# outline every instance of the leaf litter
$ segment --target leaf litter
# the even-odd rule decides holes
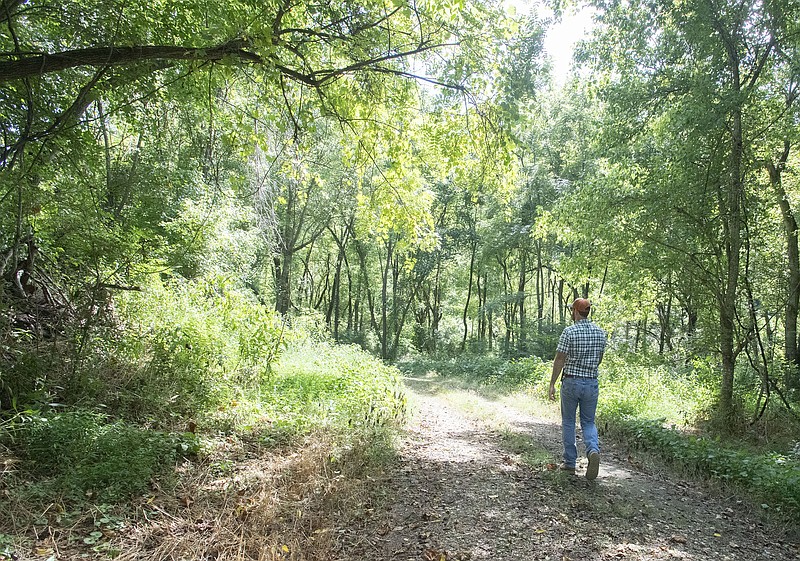
[[[358,529],[359,540],[350,542],[348,533],[337,546],[337,559],[371,559],[404,561],[521,560],[553,561],[584,560],[777,560],[800,560],[799,521],[769,522],[752,505],[669,475],[648,471],[625,451],[605,442],[600,475],[594,483],[584,479],[585,459],[578,467],[577,476],[556,469],[561,450],[559,425],[549,420],[535,418],[507,405],[473,396],[496,422],[485,422],[486,415],[465,414],[423,381],[410,382],[416,412],[400,446],[399,459],[381,483],[391,491],[386,510],[374,512]],[[525,462],[522,454],[510,452],[504,438],[508,432],[525,438],[548,458]],[[497,418],[508,428],[500,432],[496,427]]]
[[[311,436],[300,447],[275,450],[236,444],[201,465],[189,465],[172,495],[159,489],[129,507],[138,514],[120,528],[89,545],[82,539],[96,530],[89,515],[65,527],[52,523],[38,529],[28,551],[0,552],[0,560],[100,559],[179,561],[269,560],[306,561],[384,560],[389,561],[470,561],[685,560],[689,561],[762,560],[800,560],[798,520],[768,521],[759,507],[648,469],[625,451],[605,442],[600,475],[594,483],[584,479],[585,461],[575,477],[557,469],[560,452],[560,427],[551,420],[537,418],[506,405],[474,396],[484,413],[465,413],[419,381],[410,390],[417,410],[398,443],[398,456],[380,472],[364,464],[355,445],[346,459],[324,435]],[[229,466],[220,473],[213,465]],[[505,429],[497,430],[498,418]]]

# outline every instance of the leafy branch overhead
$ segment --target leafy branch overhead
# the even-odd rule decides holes
[[[396,62],[417,54],[453,46],[450,35],[435,10],[424,13],[417,5],[401,3],[387,11],[383,2],[361,3],[357,6],[341,5],[309,5],[284,2],[278,7],[268,5],[252,10],[240,2],[224,14],[245,14],[237,26],[240,33],[233,38],[215,39],[200,25],[203,8],[195,6],[196,14],[182,14],[187,20],[197,18],[198,26],[189,36],[178,29],[169,31],[170,36],[208,38],[207,44],[147,44],[146,39],[155,34],[143,28],[140,34],[132,33],[126,44],[83,44],[76,48],[61,50],[47,48],[31,37],[28,41],[15,29],[22,18],[38,20],[39,13],[54,14],[54,9],[34,10],[34,3],[5,2],[3,18],[7,21],[14,48],[0,54],[0,82],[29,79],[74,68],[102,68],[112,66],[131,66],[148,61],[159,61],[171,64],[184,61],[205,63],[224,61],[235,64],[263,66],[307,86],[319,88],[344,75],[365,71],[428,79],[422,76],[417,76]],[[89,35],[87,43],[102,43],[102,38]],[[114,11],[109,9],[107,18],[116,18]],[[40,23],[49,26],[46,16]],[[26,21],[25,31],[31,31]],[[19,9],[30,4],[30,9]]]

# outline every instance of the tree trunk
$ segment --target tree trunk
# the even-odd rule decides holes
[[[541,241],[537,241],[536,244],[537,257],[536,280],[537,316],[537,333],[541,335],[544,319],[545,293],[545,284],[544,271],[542,263],[542,246]]]
[[[381,359],[389,359],[389,280],[393,256],[394,243],[391,239],[386,242],[386,250],[385,261],[382,270],[381,305],[382,303],[379,337],[380,339]]]
[[[487,312],[486,307],[485,276],[480,273],[478,273],[476,280],[478,303],[478,324],[477,335],[478,341],[482,344],[486,344]]]
[[[788,140],[784,142],[784,149],[777,163],[770,161],[766,162],[771,182],[783,220],[784,236],[786,240],[787,256],[788,282],[785,311],[785,344],[784,353],[787,364],[795,367],[798,363],[798,315],[800,308],[800,253],[798,245],[798,224],[792,209],[786,192],[782,182],[782,172],[785,168],[790,151],[790,144]],[[788,388],[800,387],[800,381],[796,368],[790,368],[787,372],[785,382]]]
[[[512,348],[514,337],[514,326],[515,308],[513,304],[511,296],[513,288],[513,282],[510,275],[507,260],[498,256],[497,259],[502,271],[503,279],[503,293],[504,297],[503,310],[503,319],[506,328],[504,342],[504,351],[507,352]]]
[[[334,277],[331,292],[331,297],[326,316],[327,325],[331,328],[334,339],[338,341],[339,337],[339,329],[341,309],[341,285],[342,269],[343,263],[346,267],[346,245],[348,241],[350,229],[346,225],[341,235],[338,235],[330,225],[328,229],[331,234],[336,244],[338,249],[336,262],[334,270]]]
[[[663,355],[666,349],[672,350],[671,335],[672,330],[671,323],[672,295],[669,295],[666,305],[662,304],[658,304],[656,310],[660,328],[659,339],[659,355]]]
[[[736,358],[737,353],[734,342],[735,336],[736,308],[741,256],[743,216],[742,205],[744,190],[742,171],[744,143],[742,118],[743,110],[743,85],[741,77],[740,30],[745,24],[737,21],[730,30],[718,16],[714,16],[713,24],[719,35],[727,56],[727,69],[730,74],[730,97],[732,101],[728,116],[729,120],[730,141],[728,157],[729,166],[725,186],[719,197],[719,208],[723,229],[723,240],[726,264],[723,290],[717,292],[720,328],[720,347],[722,362],[722,375],[719,399],[719,416],[723,427],[733,426],[734,406],[733,392]],[[748,78],[750,86],[755,84],[762,67],[756,69]]]
[[[517,291],[518,308],[519,326],[517,346],[518,350],[523,350],[526,342],[526,313],[525,300],[526,288],[527,251],[520,248],[520,267]]]
[[[487,333],[488,345],[488,349],[490,352],[493,348],[493,340],[494,336],[493,327],[493,316],[491,308],[486,311],[485,325]],[[484,277],[483,288],[483,298],[484,306],[488,305],[488,272],[484,272],[483,277]]]
[[[431,342],[430,347],[430,352],[435,352],[438,346],[439,323],[443,316],[443,312],[441,308],[441,275],[442,265],[441,252],[439,252],[437,259],[436,272],[433,290],[433,305],[431,310],[432,316],[431,320],[430,337]]]
[[[468,333],[468,323],[467,321],[469,308],[471,301],[474,271],[477,249],[477,241],[473,239],[471,246],[470,265],[466,300],[462,315],[463,333],[461,345],[461,351],[465,350]]]
[[[288,313],[290,306],[290,272],[292,264],[293,252],[283,250],[280,256],[274,257],[275,277],[276,305],[276,311],[283,315]]]

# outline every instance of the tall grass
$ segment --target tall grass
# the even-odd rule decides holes
[[[280,443],[296,435],[301,435],[316,430],[325,430],[345,438],[349,433],[378,432],[384,428],[397,425],[405,419],[406,399],[402,389],[398,369],[381,362],[356,346],[342,346],[323,341],[297,340],[285,350],[257,391],[240,397],[206,413],[202,422],[218,430],[258,434],[268,442]]]
[[[355,347],[340,347],[310,336],[307,327],[290,329],[250,293],[222,281],[192,281],[150,282],[143,291],[123,295],[114,302],[114,321],[82,333],[78,344],[37,350],[45,354],[61,347],[62,369],[39,374],[39,392],[18,393],[14,408],[0,418],[0,450],[7,450],[22,484],[7,490],[19,504],[55,500],[120,502],[148,491],[153,484],[170,486],[176,466],[185,461],[196,461],[226,438],[244,439],[267,448],[290,444],[316,432],[325,432],[344,448],[358,438],[377,449],[386,445],[384,429],[404,419],[405,403],[397,371]],[[18,361],[16,375],[22,377],[36,361]],[[59,364],[51,356],[46,363]]]
[[[641,418],[663,420],[664,424],[685,427],[693,426],[700,422],[712,406],[715,394],[713,386],[709,383],[708,366],[701,362],[681,368],[656,361],[649,362],[636,355],[616,355],[609,352],[601,366],[601,390],[598,408],[600,416],[606,419],[621,420]]]

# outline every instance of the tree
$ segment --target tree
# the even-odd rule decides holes
[[[637,178],[636,184],[660,184],[670,189],[677,214],[666,209],[670,218],[686,216],[710,253],[705,257],[683,242],[668,242],[661,229],[652,237],[664,246],[675,248],[691,260],[717,304],[721,372],[719,411],[722,420],[730,421],[734,412],[733,384],[738,352],[744,347],[741,338],[748,336],[748,327],[739,328],[740,311],[743,249],[748,245],[748,194],[755,163],[748,158],[759,136],[769,132],[770,126],[755,122],[750,113],[758,90],[773,84],[771,70],[779,51],[791,47],[792,37],[788,26],[797,19],[793,3],[766,3],[743,1],[723,5],[712,0],[699,0],[678,5],[649,2],[636,5],[618,2],[599,5],[607,10],[600,19],[607,23],[604,42],[596,44],[609,63],[611,86],[608,90],[625,134],[630,134],[634,142],[621,144],[635,147],[648,139],[638,131],[665,131],[664,144],[658,145],[661,169],[637,168],[648,179]],[[635,161],[648,161],[647,153],[629,149],[627,156]],[[678,182],[688,174],[689,182]],[[681,197],[694,203],[687,206]]]

